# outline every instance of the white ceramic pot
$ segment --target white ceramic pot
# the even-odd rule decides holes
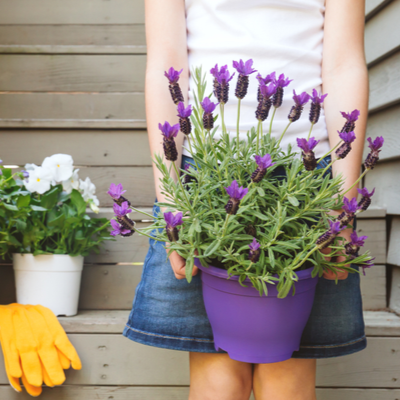
[[[84,256],[78,256],[72,257],[68,255],[40,255],[13,253],[13,265],[15,276],[17,302],[21,304],[40,304],[51,309],[57,317],[61,315],[70,316],[77,314],[80,287]]]

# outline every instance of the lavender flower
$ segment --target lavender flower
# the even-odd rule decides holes
[[[318,141],[313,137],[312,137],[307,141],[306,139],[302,138],[297,138],[297,143],[298,147],[302,149],[303,165],[304,163],[305,168],[307,171],[311,171],[315,169],[317,165],[314,152],[313,150],[319,142],[319,139]]]
[[[251,180],[256,183],[260,182],[264,177],[266,173],[268,168],[276,164],[271,161],[271,157],[270,154],[266,154],[265,156],[261,156],[257,155],[254,156],[256,162],[258,166],[258,168],[253,172],[251,176]]]
[[[273,105],[275,108],[279,108],[282,104],[283,101],[284,87],[288,86],[291,81],[288,77],[285,78],[284,74],[281,74],[278,79],[274,79],[274,83],[277,89],[272,101]]]
[[[111,183],[110,187],[107,193],[112,197],[113,201],[119,205],[126,201],[129,207],[131,204],[126,198],[121,195],[127,191],[122,189],[123,188],[122,184],[115,185],[114,183]]]
[[[356,109],[349,113],[341,112],[342,116],[347,120],[342,129],[341,128],[341,132],[347,132],[354,131],[355,127],[355,122],[357,121],[360,114],[360,111]]]
[[[179,77],[183,70],[182,68],[179,72],[172,67],[167,71],[169,72],[164,71],[164,75],[168,78],[169,82],[169,89],[172,99],[175,104],[177,104],[184,101],[183,97],[182,92],[178,83]]]
[[[351,241],[346,244],[345,246],[345,250],[346,254],[352,256],[354,259],[354,257],[357,253],[359,251],[360,247],[364,245],[364,241],[369,237],[367,236],[360,236],[359,238],[355,230],[354,232],[350,235]]]
[[[338,221],[340,221],[342,227],[349,224],[350,222],[354,217],[358,209],[357,198],[355,197],[350,200],[346,197],[344,197],[343,202],[344,203],[343,208],[344,211],[338,216]]]
[[[311,99],[311,105],[310,109],[309,118],[310,122],[313,124],[317,123],[320,117],[321,105],[328,94],[326,94],[322,95],[317,93],[316,89],[313,89]]]
[[[205,97],[203,101],[200,103],[204,111],[203,118],[203,123],[204,129],[209,131],[213,128],[214,124],[214,118],[212,114],[216,107],[219,103],[214,103],[207,97]]]
[[[227,193],[230,197],[229,201],[228,202],[225,207],[226,212],[231,215],[233,215],[237,213],[239,206],[240,200],[248,193],[248,189],[246,188],[240,187],[240,189],[236,180],[233,180],[233,181],[229,187],[225,187]]]
[[[238,71],[239,75],[235,91],[235,96],[240,99],[243,99],[247,93],[249,83],[249,79],[248,75],[252,73],[256,72],[256,70],[252,69],[253,61],[252,59],[246,60],[245,64],[241,58],[239,62],[233,60],[233,67]]]
[[[216,64],[215,67],[210,70],[211,73],[214,77],[213,87],[214,89],[214,96],[218,99],[219,103],[224,104],[228,103],[229,95],[229,83],[235,74],[230,75],[226,65],[221,67],[220,72],[218,69],[218,64]]]
[[[261,253],[260,246],[260,245],[254,237],[253,240],[251,244],[249,244],[249,249],[250,247],[249,254],[249,260],[254,263],[256,263],[259,259]]]
[[[180,129],[185,135],[189,135],[191,131],[191,125],[190,118],[189,118],[192,112],[192,107],[190,104],[186,109],[183,102],[179,102],[177,108],[179,120]]]
[[[268,86],[264,84],[259,85],[261,100],[258,105],[257,108],[255,115],[258,120],[260,121],[264,121],[268,116],[270,108],[271,108],[272,102],[270,98],[275,94],[276,90],[276,86],[272,83]]]
[[[331,244],[332,244],[338,233],[344,228],[342,228],[339,220],[335,222],[328,220],[330,227],[328,231],[327,231],[317,239],[316,244],[319,249],[323,249],[327,247]]]
[[[357,189],[360,194],[362,195],[362,197],[358,204],[358,208],[364,211],[370,206],[371,202],[371,198],[375,191],[375,188],[369,193],[367,189],[365,188],[361,188],[363,189]]]
[[[262,98],[260,88],[260,86],[265,85],[266,85],[271,82],[275,81],[275,77],[276,73],[274,72],[271,73],[264,78],[262,78],[261,74],[258,73],[256,77],[259,83],[259,85],[257,93],[257,101],[260,102]]]
[[[118,222],[126,229],[131,230],[133,230],[135,225],[134,221],[133,221],[126,215],[132,212],[133,211],[129,209],[128,201],[124,201],[120,206],[116,203],[113,204],[113,209]]]
[[[182,218],[182,212],[178,212],[175,216],[172,212],[168,212],[164,213],[164,218],[166,222],[166,231],[168,238],[170,242],[174,242],[178,241],[179,237],[177,226],[182,224],[183,223]]]
[[[305,92],[303,92],[299,95],[296,94],[295,90],[293,90],[294,95],[293,96],[294,102],[295,100],[295,105],[293,106],[292,107],[290,112],[288,116],[288,119],[292,122],[293,122],[297,121],[300,117],[305,104],[309,101],[310,97],[310,95]]]
[[[374,141],[369,137],[367,140],[368,140],[369,144],[368,146],[371,150],[366,159],[364,163],[365,168],[369,170],[374,168],[375,164],[378,162],[379,158],[379,154],[380,150],[383,145],[384,141],[384,139],[381,135],[380,137],[376,137]]]
[[[165,156],[167,160],[173,161],[177,161],[178,154],[175,141],[174,142],[174,137],[176,137],[180,129],[180,125],[176,124],[172,126],[166,121],[162,126],[159,122],[159,128],[164,136],[163,141],[163,147]]]
[[[363,274],[365,277],[365,269],[368,268],[369,268],[375,265],[373,262],[374,259],[375,261],[375,257],[369,260],[364,264],[359,264],[363,269]]]
[[[123,226],[119,224],[116,220],[111,220],[110,222],[114,230],[109,233],[113,236],[121,235],[124,236],[130,236],[135,232],[128,229],[127,229]]]
[[[339,132],[338,130],[339,136],[344,142],[335,152],[335,153],[339,159],[344,159],[348,154],[351,150],[351,144],[355,139],[356,137],[354,131],[346,132]]]

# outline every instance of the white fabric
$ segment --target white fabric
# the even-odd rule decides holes
[[[278,77],[281,73],[293,80],[285,89],[283,104],[275,114],[272,133],[273,137],[279,137],[288,122],[287,116],[293,103],[293,89],[299,94],[304,91],[310,94],[315,87],[319,93],[321,89],[321,70],[325,0],[186,0],[187,45],[188,49],[189,68],[202,65],[207,77],[207,86],[206,95],[212,93],[213,77],[209,71],[217,62],[219,67],[226,64],[231,74],[235,71],[231,61],[254,59],[253,68],[258,71],[251,74],[248,93],[241,103],[240,128],[240,139],[247,140],[246,132],[258,122],[255,118],[258,82],[256,76],[259,71],[263,78],[275,70]],[[289,143],[296,147],[296,137],[307,137],[310,126],[308,118],[310,102],[305,107],[301,118],[292,124],[280,144],[285,151]],[[238,72],[230,82],[229,100],[225,107],[225,121],[227,129],[232,137],[236,137],[237,99],[234,95]],[[311,134],[320,141],[315,150],[316,156],[321,156],[329,150],[328,136],[323,109],[320,117]],[[194,104],[194,82],[190,75],[189,84],[189,104]],[[264,132],[268,129],[273,107],[263,125]],[[185,136],[183,147],[190,148]],[[183,154],[191,156],[187,150],[183,148]],[[220,137],[220,129],[216,134],[216,138]],[[212,101],[217,102],[213,95]]]

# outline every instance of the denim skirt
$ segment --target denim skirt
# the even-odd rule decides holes
[[[211,353],[227,353],[223,350],[215,351],[211,326],[207,316],[202,297],[202,285],[200,273],[194,276],[190,284],[185,279],[179,280],[175,278],[165,247],[165,243],[149,238],[149,248],[144,263],[141,280],[135,290],[132,309],[122,335],[134,341],[147,345],[176,350]],[[292,358],[325,358],[341,356],[357,352],[365,348],[366,344],[360,287],[360,277],[358,273],[350,273],[347,279],[336,282],[323,278],[319,278],[311,314],[302,335],[300,349],[292,354]],[[192,157],[182,155],[182,170],[187,163],[194,164]],[[324,168],[330,163],[330,155],[318,164],[318,168]],[[155,199],[153,216],[161,211]],[[357,265],[352,264],[352,268],[358,269]],[[156,236],[153,230],[150,236]]]

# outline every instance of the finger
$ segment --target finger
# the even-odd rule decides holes
[[[324,278],[330,280],[334,280],[338,279],[339,280],[343,280],[347,279],[348,275],[348,272],[346,271],[339,270],[338,269],[337,274],[335,272],[331,271],[325,271],[323,275]]]
[[[327,254],[331,253],[331,249],[328,247],[329,248],[325,248],[320,250],[322,252],[320,253]],[[331,257],[326,256],[324,257],[327,262],[329,262],[331,259]]]
[[[13,389],[18,392],[21,392],[22,390],[19,379],[18,377],[15,377],[10,374],[10,370],[8,360],[7,355],[8,354],[3,352],[3,356],[4,360],[6,374],[10,384]],[[21,371],[21,377],[22,375],[22,369]]]
[[[42,392],[42,387],[40,386],[34,386],[30,384],[24,374],[23,372],[22,374],[22,378],[21,376],[22,382],[26,390],[31,396],[35,397],[39,396]]]
[[[70,360],[58,349],[57,350],[58,354],[60,363],[63,369],[69,369],[71,364]]]
[[[44,382],[46,386],[50,387],[54,387],[55,386],[51,380],[48,374],[47,373],[46,369],[42,362],[43,379]]]

